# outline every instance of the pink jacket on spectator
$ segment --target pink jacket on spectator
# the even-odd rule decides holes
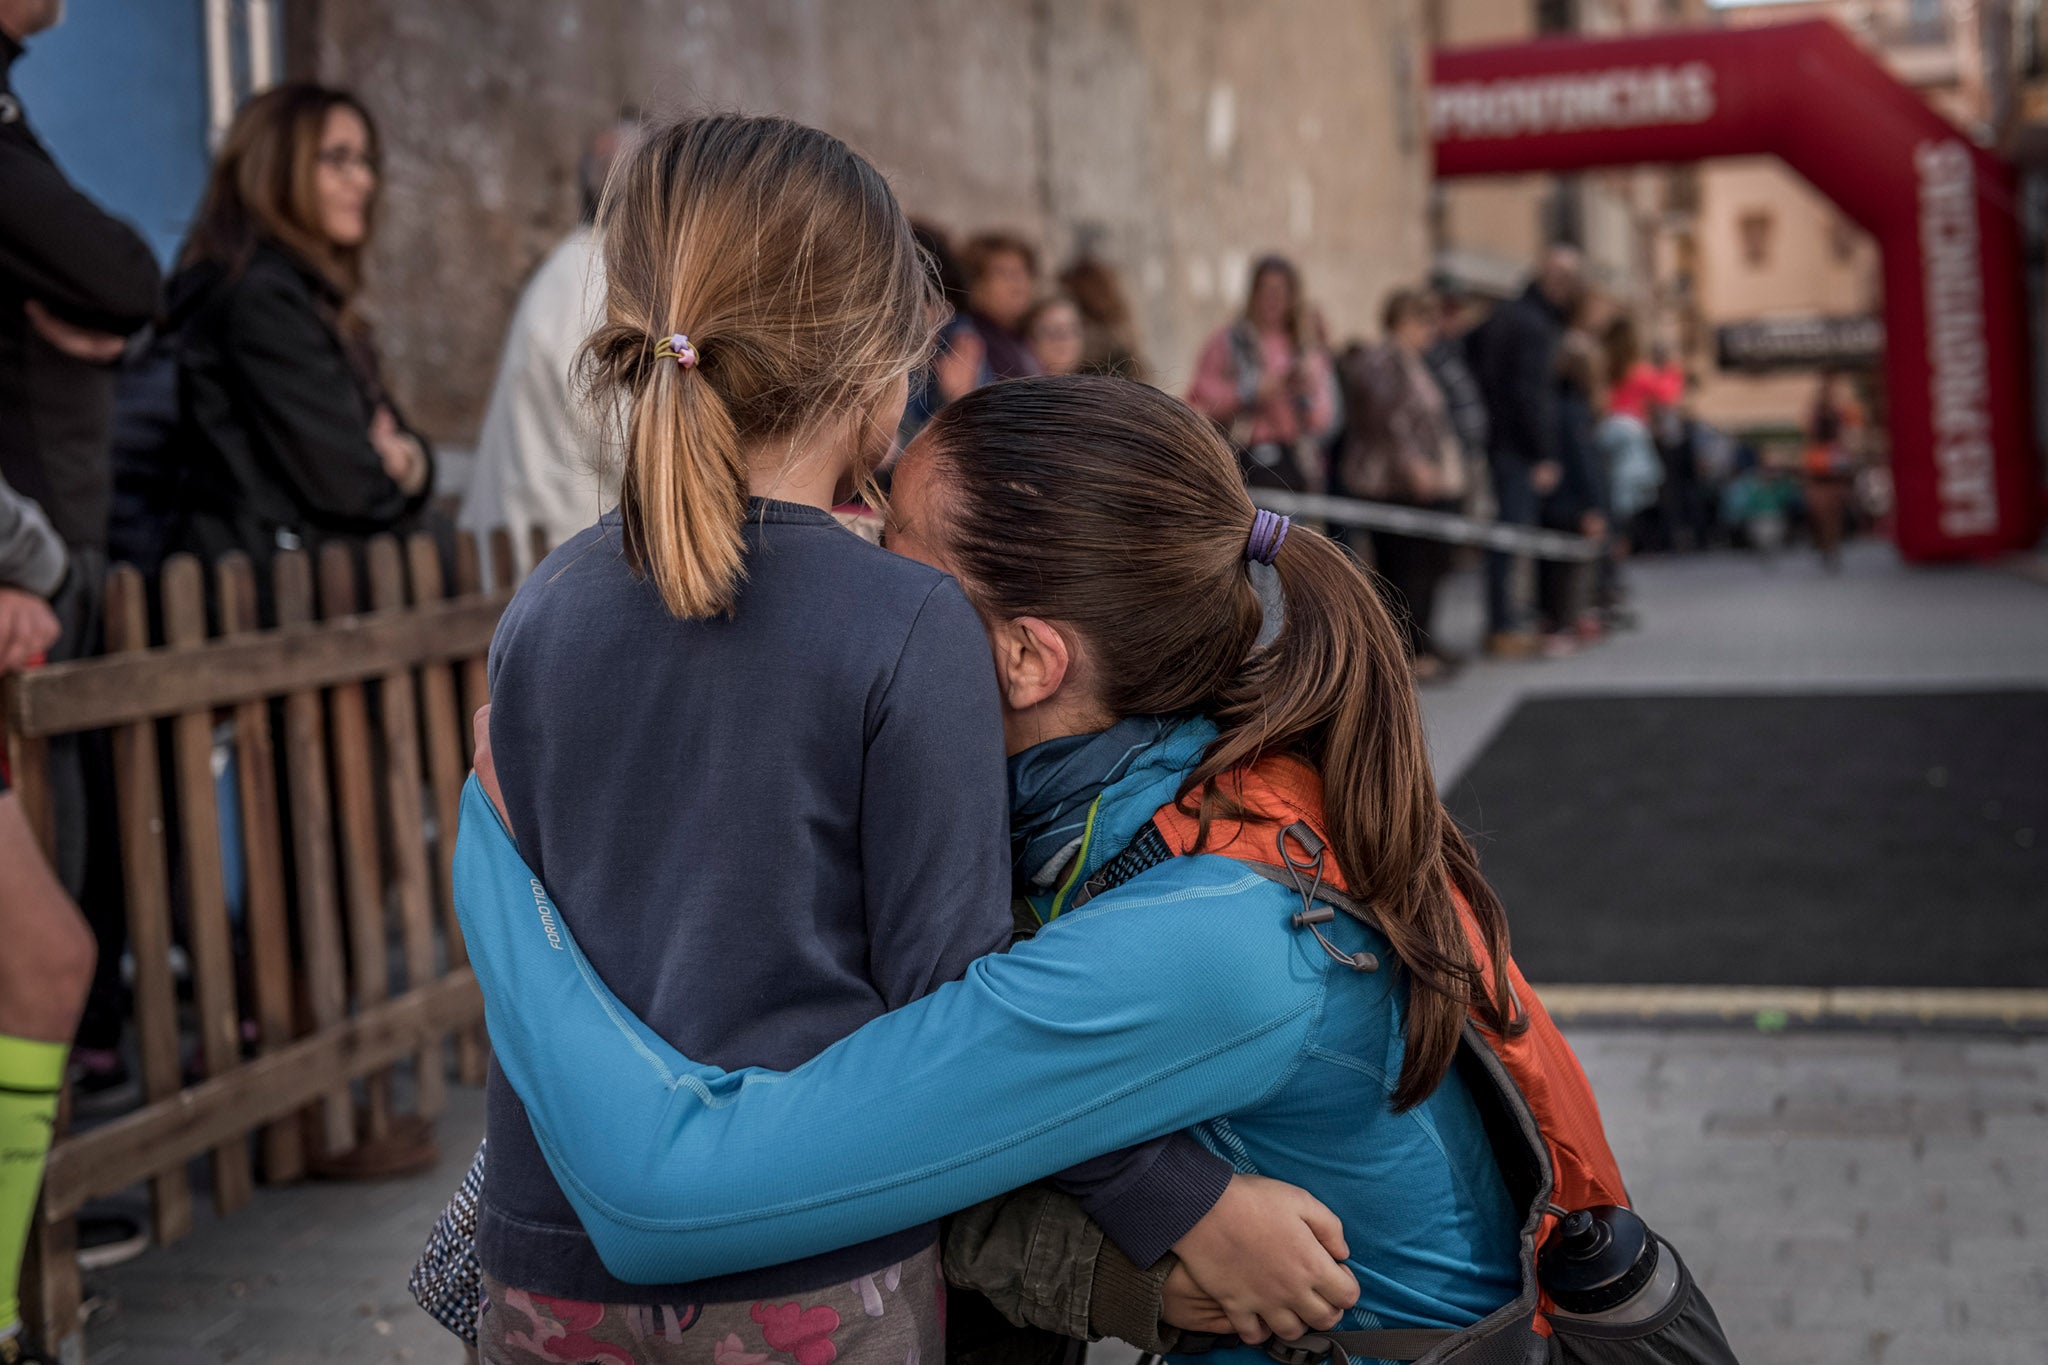
[[[1232,429],[1233,437],[1248,446],[1266,443],[1286,444],[1326,433],[1334,422],[1334,384],[1330,358],[1321,350],[1299,351],[1293,339],[1284,332],[1259,334],[1255,339],[1261,368],[1257,375],[1248,375],[1240,357],[1248,360],[1253,338],[1246,323],[1241,322],[1216,332],[1202,350],[1185,400],[1199,412]],[[1249,400],[1265,377],[1287,374],[1300,355],[1307,379],[1305,401],[1298,403],[1286,390],[1255,406]]]

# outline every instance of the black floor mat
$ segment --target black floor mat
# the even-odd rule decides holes
[[[1525,701],[1453,790],[1448,804],[1475,839],[1484,871],[1507,905],[1517,960],[1533,982],[1924,987],[2048,987],[2048,691],[1897,695],[1580,696]]]

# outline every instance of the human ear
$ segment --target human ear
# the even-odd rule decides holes
[[[1025,711],[1054,697],[1066,682],[1073,660],[1066,638],[1047,622],[1035,617],[1018,617],[1000,627],[995,634],[997,673],[1005,704],[1012,711]]]

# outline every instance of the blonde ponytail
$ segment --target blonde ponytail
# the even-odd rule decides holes
[[[585,343],[580,364],[591,399],[623,425],[620,518],[625,553],[678,619],[701,619],[733,612],[744,577],[750,446],[793,438],[843,416],[865,417],[929,352],[935,317],[936,284],[887,183],[873,166],[834,137],[784,119],[708,116],[651,129],[626,153],[607,187],[599,215],[606,272],[606,320]],[[667,346],[676,332],[693,339],[687,365]]]
[[[745,568],[741,525],[747,504],[747,472],[737,428],[724,402],[702,376],[668,362],[655,361],[653,379],[639,388],[627,421],[625,475],[620,489],[626,553],[654,585],[671,613],[682,620],[730,613]]]

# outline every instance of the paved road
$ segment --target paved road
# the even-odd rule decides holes
[[[1807,1032],[1574,1029],[1640,1207],[1682,1249],[1708,1287],[1748,1365],[2048,1365],[2048,1038]],[[2048,685],[2048,588],[2008,572],[1981,569],[1905,570],[1880,546],[1858,546],[1838,579],[1796,560],[1770,570],[1738,557],[1643,565],[1635,573],[1645,628],[1571,660],[1477,668],[1425,700],[1440,774],[1454,777],[1524,694],[1551,689]],[[456,1362],[460,1352],[404,1296],[404,1271],[481,1128],[479,1097],[458,1090],[444,1126],[445,1166],[431,1177],[373,1187],[308,1186],[260,1195],[255,1209],[95,1278],[113,1304],[91,1333],[95,1361],[163,1365],[226,1361]],[[1445,625],[1451,639],[1476,628],[1476,599],[1468,580],[1454,590]]]
[[[1773,568],[1750,556],[1722,555],[1630,565],[1628,574],[1643,627],[1569,659],[1471,669],[1452,686],[1425,691],[1424,709],[1439,776],[1446,786],[1475,757],[1522,696],[1547,691],[1929,690],[2003,686],[2048,686],[2048,597],[2042,581],[2015,570],[1964,567],[1906,568],[1884,545],[1861,543],[1849,547],[1844,573],[1828,577],[1810,557],[1781,558]],[[1479,600],[1475,576],[1465,575],[1447,585],[1442,635],[1456,648],[1479,637]]]
[[[1700,1272],[1743,1359],[1751,1364],[2048,1362],[2048,1039],[1827,1032],[1796,1033],[1577,1028],[1571,1035],[1592,1076],[1635,1199]],[[1452,782],[1525,695],[1568,691],[1911,690],[2048,685],[2048,592],[2040,581],[2006,569],[1907,569],[1881,544],[1852,546],[1844,574],[1830,577],[1804,556],[1767,566],[1751,557],[1716,556],[1631,566],[1642,629],[1562,661],[1478,668],[1424,699],[1440,780]],[[1445,612],[1450,639],[1475,639],[1479,627],[1476,585],[1466,579]]]

